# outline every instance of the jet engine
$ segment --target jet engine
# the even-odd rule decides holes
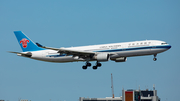
[[[118,62],[124,62],[128,59],[125,57],[122,57],[118,58],[112,59],[113,61]]]
[[[105,53],[101,53],[96,55],[93,57],[93,58],[97,60],[99,62],[108,61],[109,59],[109,54]]]

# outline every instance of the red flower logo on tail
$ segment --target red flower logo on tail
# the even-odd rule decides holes
[[[20,41],[20,45],[22,43],[23,48],[26,48],[27,46],[27,41],[29,44],[29,40],[28,40],[25,38],[24,38]]]

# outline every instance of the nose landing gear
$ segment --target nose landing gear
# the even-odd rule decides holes
[[[154,54],[154,56],[153,60],[156,61],[157,60],[156,56],[158,55],[156,54]]]
[[[156,59],[158,58],[153,58],[154,61],[158,60]]]

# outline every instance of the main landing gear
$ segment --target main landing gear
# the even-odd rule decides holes
[[[98,62],[97,61],[96,66],[93,66],[93,69],[97,69],[97,68],[102,66],[102,64]]]
[[[156,56],[158,55],[156,54],[154,54],[154,56],[153,60],[156,61],[157,60]]]
[[[102,66],[102,64],[98,62],[96,62],[96,65],[92,67],[95,71],[97,68]],[[91,66],[91,63],[87,62],[86,61],[86,65],[82,66],[82,69],[88,69],[86,68]]]
[[[88,69],[86,68],[91,66],[91,63],[87,62],[86,61],[86,65],[81,68],[86,69]]]

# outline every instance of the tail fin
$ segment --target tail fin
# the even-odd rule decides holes
[[[14,33],[18,41],[18,42],[20,45],[23,51],[23,52],[30,51],[44,50],[46,49],[44,49],[39,47],[29,38],[24,34],[22,33],[24,32],[18,31],[14,31]]]

